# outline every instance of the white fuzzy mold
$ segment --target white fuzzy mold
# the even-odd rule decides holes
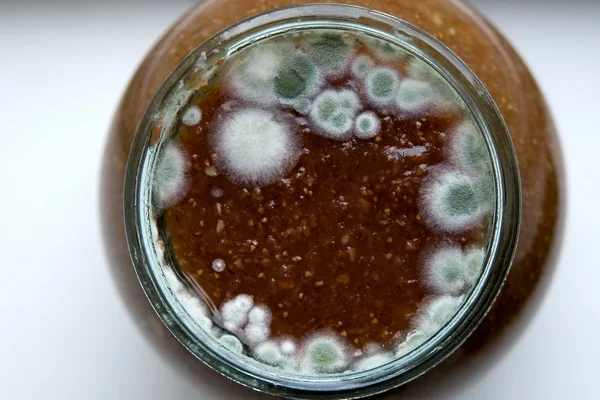
[[[394,360],[394,355],[390,353],[386,352],[381,352],[375,354],[361,357],[358,361],[354,364],[352,369],[356,371],[365,371],[377,368],[390,362]]]
[[[246,109],[230,115],[221,125],[218,131],[213,136],[213,142],[219,166],[227,171],[232,179],[248,184],[257,185],[266,185],[285,175],[293,166],[298,159],[300,147],[300,138],[295,135],[287,124],[277,120],[273,113],[257,109]]]
[[[482,273],[485,261],[485,253],[484,249],[475,247],[467,251],[465,258],[465,265],[464,274],[467,285],[472,286],[477,282]]]
[[[263,44],[254,47],[250,49],[238,59],[233,60],[234,64],[227,78],[230,86],[236,96],[244,100],[257,103],[263,105],[268,105],[276,103],[277,97],[275,90],[275,80],[285,59],[284,52],[281,47],[273,44],[268,45]]]
[[[422,344],[428,339],[428,335],[420,331],[411,331],[407,336],[404,341],[399,344],[396,348],[395,356],[399,357],[409,353],[418,347]]]
[[[372,51],[375,56],[382,61],[392,61],[401,58],[407,54],[404,50],[397,46],[393,45],[387,41],[375,38],[371,38],[367,37],[365,41],[367,45]]]
[[[477,281],[483,269],[485,257],[485,253],[483,249],[475,247],[471,248],[465,253],[457,246],[451,246],[438,249],[428,258],[425,264],[428,284],[439,294],[458,295],[473,286]]]
[[[457,247],[449,247],[436,250],[428,259],[425,266],[428,284],[438,293],[447,294],[456,294],[461,292],[464,288],[466,284],[465,269],[466,271],[466,261],[462,250]]]
[[[400,82],[398,74],[395,70],[385,67],[378,67],[371,70],[366,79],[366,87],[367,95],[370,101],[377,105],[387,105],[392,103],[397,93]]]
[[[267,341],[257,346],[254,350],[254,354],[257,359],[267,364],[275,366],[281,364],[285,360],[285,356],[281,353],[280,346],[274,341]]]
[[[244,334],[247,340],[250,344],[255,345],[259,344],[265,341],[270,337],[271,333],[270,326],[259,324],[248,324],[244,329]]]
[[[291,338],[283,338],[285,339],[281,339],[280,345],[281,353],[287,356],[291,356],[295,354],[297,350],[297,345],[295,340]]]
[[[333,77],[341,75],[347,70],[350,60],[354,53],[354,49],[351,43],[342,36],[342,34],[335,32],[322,32],[313,40],[309,44],[308,54],[324,75],[329,77]]]
[[[362,78],[366,77],[369,72],[375,65],[374,61],[367,55],[363,54],[358,56],[352,61],[351,68],[352,75],[358,78]]]
[[[360,101],[358,96],[355,92],[345,89],[340,91],[332,90],[328,90],[321,93],[315,100],[310,114],[310,118],[316,128],[316,133],[334,139],[342,141],[348,139],[351,135],[355,117],[360,105]]]
[[[195,126],[200,123],[202,118],[202,114],[201,110],[198,106],[192,105],[187,108],[183,113],[181,119],[183,124],[187,126]]]
[[[272,314],[268,307],[263,305],[259,305],[252,308],[253,309],[249,312],[248,319],[249,324],[267,326],[271,324]]]
[[[454,131],[454,141],[452,144],[452,151],[457,162],[461,167],[470,172],[476,174],[484,174],[491,170],[491,157],[482,134],[473,121],[466,121],[458,126]]]
[[[248,315],[254,304],[252,297],[242,294],[224,303],[221,307],[221,315],[225,328],[230,331],[236,331],[245,325],[248,321]]]
[[[299,99],[294,103],[294,109],[299,113],[303,115],[307,115],[310,111],[312,106],[310,99],[304,97]]]
[[[411,76],[415,79],[426,82],[430,85],[434,93],[438,95],[448,103],[460,108],[466,108],[464,101],[447,80],[431,66],[426,61],[412,56],[408,69]]]
[[[396,98],[396,103],[401,111],[410,112],[415,112],[424,109],[432,103],[433,99],[433,91],[430,84],[426,82],[412,79],[406,79],[401,82],[399,86]]]
[[[271,311],[265,305],[259,305],[252,308],[248,314],[248,323],[244,329],[244,333],[248,342],[255,345],[266,341],[270,336],[271,332],[270,327],[272,316]]]
[[[225,334],[219,339],[219,343],[231,351],[235,353],[240,354],[243,352],[243,345],[240,340],[236,337],[231,335]]]
[[[456,232],[463,231],[472,227],[479,221],[483,214],[484,209],[480,206],[477,194],[476,182],[471,176],[458,172],[445,172],[437,176],[433,176],[426,186],[422,194],[422,201],[429,224],[445,232]]]
[[[381,121],[379,117],[373,111],[367,111],[362,113],[356,118],[355,125],[355,136],[361,139],[371,139],[375,137],[379,134],[381,127]]]
[[[183,288],[182,290],[175,292],[175,295],[181,306],[190,317],[194,323],[204,330],[208,332],[211,328],[213,324],[207,312],[205,305],[195,296]]]
[[[160,152],[154,173],[153,182],[153,190],[155,206],[160,209],[168,207],[177,203],[185,197],[188,189],[187,168],[185,157],[183,152],[172,143],[168,143]]]
[[[348,365],[351,359],[346,347],[341,340],[334,336],[328,335],[317,335],[307,340],[305,346],[301,363],[301,367],[304,372],[315,373],[332,373],[344,370]]]
[[[443,296],[434,299],[427,304],[421,312],[417,320],[417,331],[423,332],[428,337],[432,336],[447,324],[454,316],[463,302],[463,297]]]

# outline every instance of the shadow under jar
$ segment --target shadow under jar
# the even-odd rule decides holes
[[[356,1],[348,4],[297,4],[292,1],[265,1],[248,10],[246,1],[204,1],[178,21],[147,56],[130,85],[116,115],[107,146],[102,179],[102,206],[105,240],[113,273],[127,306],[151,342],[215,398],[247,398],[249,391],[216,375],[212,370],[257,391],[293,398],[356,398],[379,394],[390,397],[453,389],[466,383],[507,350],[530,319],[551,275],[561,232],[562,207],[562,164],[554,127],[540,92],[520,58],[496,31],[473,11],[456,1]]]

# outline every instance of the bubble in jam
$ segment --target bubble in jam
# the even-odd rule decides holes
[[[490,153],[477,123],[454,88],[427,62],[394,43],[361,34],[330,29],[301,31],[263,39],[221,59],[203,73],[195,72],[185,87],[199,87],[180,108],[174,132],[162,138],[154,170],[153,189],[156,236],[188,285],[175,284],[183,308],[222,349],[270,367],[308,375],[348,373],[378,368],[419,348],[451,321],[483,274],[495,197]],[[169,271],[170,283],[176,276]]]

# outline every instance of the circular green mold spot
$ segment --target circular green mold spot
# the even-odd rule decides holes
[[[239,339],[238,340],[235,336],[229,335],[223,335],[219,340],[220,343],[225,347],[231,351],[235,353],[241,354],[243,350],[243,346]]]
[[[307,345],[303,361],[303,368],[312,372],[331,373],[339,371],[348,365],[349,358],[343,346],[335,339],[331,337],[323,336],[324,337],[313,338]]]
[[[396,94],[398,89],[399,81],[398,75],[394,70],[387,68],[376,68],[371,71],[367,78],[367,92],[370,99],[379,104],[385,104],[391,102]]]
[[[455,216],[471,215],[476,213],[478,209],[478,204],[475,190],[472,184],[468,182],[458,182],[446,188],[447,190],[444,196],[444,200],[446,204],[446,210],[450,215]]]
[[[353,49],[349,42],[344,39],[340,33],[332,32],[326,32],[320,34],[315,40],[310,43],[310,47],[308,53],[314,63],[318,66],[327,74],[339,74],[344,71],[353,53]]]
[[[368,73],[375,65],[372,59],[368,56],[363,54],[356,57],[352,63],[351,70],[353,75],[358,78],[364,78]]]
[[[308,56],[301,54],[297,54],[289,61],[284,62],[282,67],[275,78],[274,85],[276,93],[284,102],[296,99],[303,95],[311,94],[318,87],[318,69]]]
[[[319,95],[315,100],[310,115],[311,121],[315,124],[317,133],[330,138],[340,140],[345,140],[351,135],[351,131],[354,123],[354,119],[359,107],[359,98],[353,91],[347,90],[336,91],[334,90],[327,90]]]
[[[400,83],[398,93],[395,101],[402,111],[416,111],[430,104],[433,98],[433,92],[431,86],[426,82],[409,79],[403,81]]]

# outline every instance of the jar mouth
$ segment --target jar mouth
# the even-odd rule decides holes
[[[382,392],[413,380],[441,362],[462,344],[484,318],[500,291],[512,263],[519,233],[521,205],[520,180],[516,157],[510,135],[499,111],[484,86],[462,61],[441,43],[422,30],[394,17],[361,7],[333,4],[313,4],[276,9],[245,20],[207,40],[183,60],[157,92],[143,118],[134,139],[127,166],[125,190],[125,220],[128,244],[136,272],[148,299],[159,316],[174,336],[196,357],[221,374],[241,384],[263,392],[294,398],[314,398],[329,397],[358,398]],[[373,369],[347,374],[330,374],[322,376],[302,376],[238,361],[235,355],[217,347],[176,297],[174,288],[182,285],[175,276],[165,274],[162,250],[156,247],[157,231],[153,223],[152,182],[161,142],[178,124],[178,116],[203,81],[200,75],[210,73],[206,66],[225,56],[229,56],[251,44],[285,32],[331,28],[364,33],[395,44],[429,64],[450,84],[461,97],[484,137],[491,159],[495,198],[492,226],[482,275],[456,313],[446,325],[413,351]],[[194,76],[196,85],[190,83],[189,76]]]

